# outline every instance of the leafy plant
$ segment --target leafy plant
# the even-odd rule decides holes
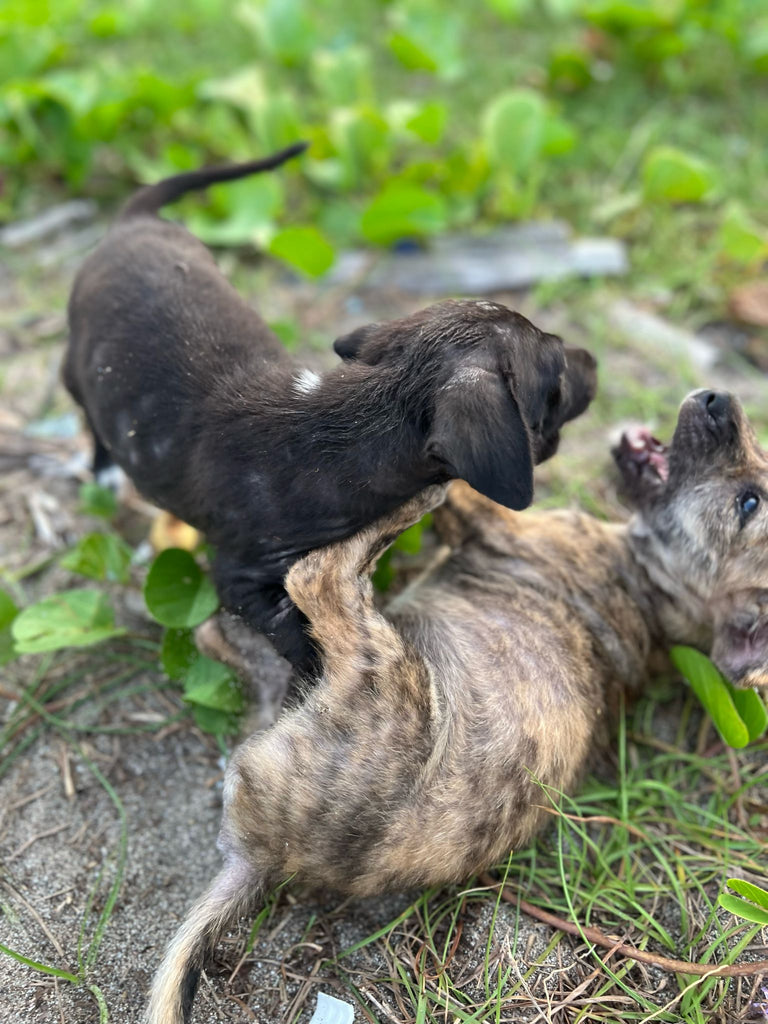
[[[768,927],[768,891],[747,881],[740,879],[731,878],[727,880],[726,885],[739,895],[734,896],[730,893],[721,893],[718,898],[718,903],[726,910],[747,921]]]
[[[52,595],[19,612],[10,625],[15,651],[20,654],[53,651],[65,648],[90,646],[124,634],[125,630],[115,625],[113,610],[105,595],[95,590],[73,589]]]
[[[144,594],[147,607],[156,620],[166,626],[177,629],[197,626],[214,613],[218,606],[218,597],[210,580],[202,571],[192,555],[181,548],[170,548],[158,554],[151,566],[144,587]]]
[[[127,583],[129,579],[129,571],[133,550],[114,532],[90,534],[81,539],[76,546],[60,559],[60,565],[64,568],[92,579],[112,582]]]
[[[754,690],[737,690],[725,679],[713,663],[704,655],[693,648],[675,645],[670,652],[673,664],[689,682],[696,695],[708,713],[725,743],[736,748],[741,748],[763,735],[768,727],[768,712],[762,700]]]
[[[712,194],[714,187],[714,174],[710,165],[705,161],[693,155],[671,146],[657,146],[649,152],[643,164],[643,186],[645,198],[652,202],[685,203],[693,203],[700,202]]]
[[[18,613],[18,608],[9,594],[0,589],[0,666],[13,659],[15,655],[11,626]]]

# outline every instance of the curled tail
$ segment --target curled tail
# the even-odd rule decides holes
[[[253,869],[247,862],[239,859],[230,861],[192,908],[173,939],[155,976],[145,1018],[146,1024],[188,1024],[199,978],[205,962],[225,929],[251,908],[266,891],[266,884],[257,878]]]
[[[215,183],[236,180],[256,173],[273,169],[308,149],[309,142],[301,141],[262,159],[224,166],[205,168],[172,176],[157,183],[143,188],[128,200],[121,210],[118,219],[123,220],[142,214],[156,214],[161,207],[176,200],[188,192],[205,188]]]

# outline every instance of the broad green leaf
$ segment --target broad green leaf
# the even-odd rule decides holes
[[[649,152],[644,162],[642,172],[644,194],[646,199],[657,202],[684,203],[700,202],[712,193],[715,182],[713,169],[706,161],[679,149],[669,146],[658,146]]]
[[[430,144],[437,144],[442,137],[447,117],[447,109],[446,105],[437,101],[423,103],[420,109],[406,122],[406,127],[415,135],[423,141]]]
[[[236,713],[242,710],[244,701],[240,686],[231,670],[221,663],[201,655],[192,665],[184,680],[184,698],[187,702],[230,713]]]
[[[218,736],[235,732],[237,728],[237,716],[231,713],[218,710],[194,703],[191,708],[196,725],[204,732]]]
[[[753,902],[763,909],[768,911],[768,891],[745,880],[733,878],[726,881],[727,886],[743,897]]]
[[[748,921],[759,924],[763,926],[768,926],[768,909],[763,909],[745,900],[727,893],[723,893],[718,896],[718,902],[723,908],[731,913]]]
[[[117,500],[113,491],[94,483],[90,482],[81,485],[79,492],[80,510],[82,514],[108,519],[113,518],[117,510]]]
[[[267,52],[287,66],[303,65],[317,45],[315,26],[316,22],[309,14],[304,0],[267,0],[259,10],[249,3],[240,3],[235,10],[235,15],[242,24],[253,31]]]
[[[373,98],[373,88],[371,72],[371,54],[367,47],[356,45],[350,45],[338,50],[320,49],[312,55],[311,71],[313,82],[318,92],[331,107],[347,106],[351,100],[370,102]]]
[[[462,53],[462,39],[464,28],[464,21],[460,14],[447,10],[445,5],[422,2],[414,5],[393,5],[390,9],[390,20],[393,26],[393,31],[388,40],[391,51],[404,67],[410,70],[419,70],[433,72],[446,81],[454,80],[460,76],[465,68]]]
[[[340,160],[339,186],[353,187],[368,181],[371,176],[379,176],[389,165],[391,145],[389,126],[379,112],[370,107],[347,107],[334,110],[331,119],[329,135]]]
[[[748,726],[742,721],[726,682],[718,670],[708,658],[692,647],[676,646],[670,650],[671,661],[687,680],[711,718],[722,738],[729,745],[735,748],[745,747],[750,739]]]
[[[539,158],[544,144],[548,114],[545,99],[533,90],[520,88],[508,91],[497,96],[487,107],[483,115],[483,135],[491,165],[498,169],[520,174],[526,172]]]
[[[201,99],[225,102],[241,110],[245,115],[260,144],[269,152],[291,144],[303,136],[297,105],[291,93],[284,89],[279,91],[269,87],[260,69],[255,66],[249,66],[224,77],[205,81],[198,86],[197,93]]]
[[[0,590],[0,629],[8,627],[18,613],[18,608],[9,594],[5,590]]]
[[[13,639],[11,631],[11,624],[18,613],[18,609],[11,597],[4,591],[0,589],[0,666],[7,663],[15,657],[16,653],[14,649]]]
[[[768,73],[768,17],[763,17],[753,24],[744,41],[744,53],[758,72]]]
[[[447,109],[445,105],[439,102],[429,102],[421,104],[412,100],[398,100],[389,104],[387,108],[387,120],[395,132],[405,136],[415,136],[425,142],[432,144],[439,142],[442,136],[447,115]]]
[[[105,595],[96,590],[74,589],[53,595],[25,609],[18,614],[10,626],[17,653],[35,653],[58,650],[64,648],[88,646],[125,633],[124,629],[116,627],[114,623],[114,612]]]
[[[736,709],[748,730],[750,743],[759,738],[768,730],[768,710],[761,696],[754,689],[738,689],[734,687],[726,679],[726,684],[729,688]]]
[[[753,220],[741,204],[736,202],[730,202],[726,208],[721,222],[719,240],[722,253],[733,261],[749,266],[768,258],[768,232]]]
[[[308,276],[315,277],[322,275],[331,267],[334,261],[334,249],[318,229],[313,226],[293,226],[284,229],[274,236],[269,245],[269,252],[288,263]]]
[[[395,181],[388,184],[371,202],[363,213],[361,220],[361,230],[367,240],[375,244],[389,244],[403,238],[424,237],[438,232],[444,228],[446,223],[446,207],[442,197],[423,188],[405,183]]]
[[[96,580],[125,583],[129,581],[132,550],[118,535],[111,533],[92,533],[82,538],[75,547],[60,559],[60,565],[65,569]]]
[[[580,50],[560,50],[552,55],[549,66],[549,79],[551,84],[560,89],[567,92],[574,92],[584,88],[589,85],[592,79],[590,64],[586,54]]]
[[[183,221],[189,230],[207,244],[226,246],[253,244],[259,246],[265,245],[273,232],[275,221],[283,207],[284,191],[279,176],[269,174],[256,176],[239,181],[213,187],[207,190],[208,209],[200,209],[199,199],[193,208],[183,207],[181,211]]]
[[[196,646],[193,633],[188,629],[181,629],[167,628],[163,636],[160,657],[161,664],[168,677],[174,680],[179,680],[185,677],[196,660],[201,656]]]
[[[150,612],[161,624],[175,628],[190,628],[200,624],[214,613],[218,606],[218,599],[213,584],[202,571],[191,554],[179,548],[169,548],[158,555],[150,568],[144,588],[145,601]]]

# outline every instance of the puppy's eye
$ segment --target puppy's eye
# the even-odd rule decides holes
[[[754,513],[757,509],[760,503],[760,498],[753,490],[746,490],[737,498],[737,509],[741,526],[744,526],[746,522]]]

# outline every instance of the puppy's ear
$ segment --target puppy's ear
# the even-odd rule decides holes
[[[711,659],[727,679],[737,688],[758,687],[768,687],[768,590],[752,589],[727,595],[718,601],[715,607],[714,634]]]
[[[593,355],[585,349],[565,346],[566,365],[562,381],[562,407],[559,422],[564,423],[582,414],[595,396],[597,388],[597,363]]]
[[[461,479],[490,499],[512,509],[523,509],[531,503],[533,496],[533,459],[529,435],[516,401],[502,376],[476,367],[464,367],[455,373],[437,394],[432,428],[427,443],[427,453],[441,462],[451,477]]]
[[[336,339],[333,344],[334,351],[345,361],[358,360],[361,356],[361,348],[372,339],[379,327],[376,323],[361,326],[351,332]]]

